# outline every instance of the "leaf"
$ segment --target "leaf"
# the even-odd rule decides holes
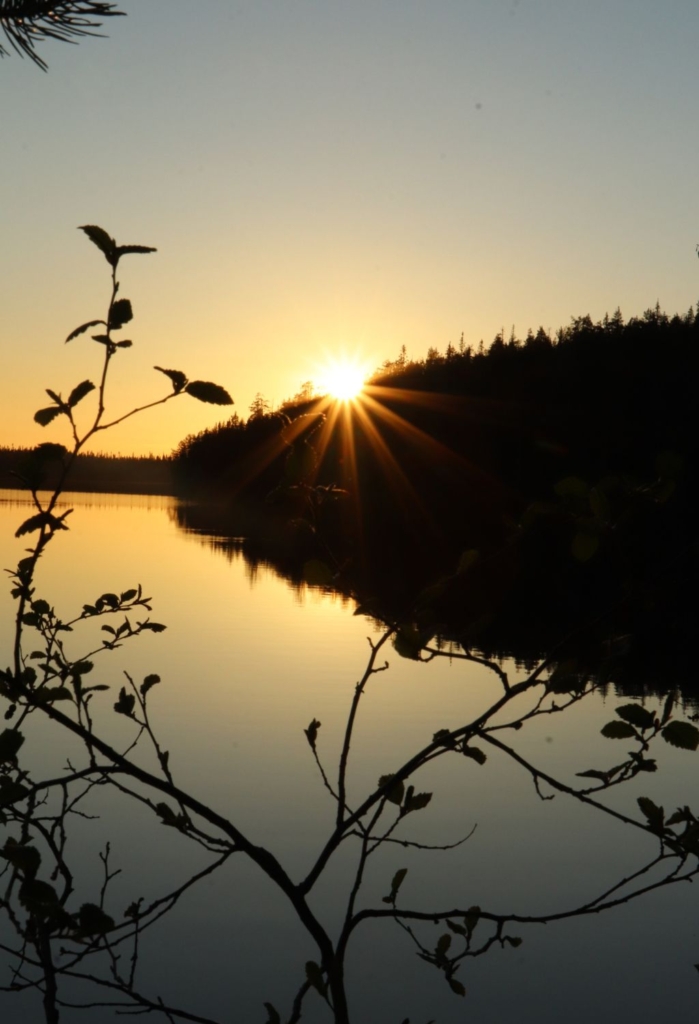
[[[443,959],[451,946],[452,937],[449,933],[444,933],[439,939],[435,951],[436,958]]]
[[[155,808],[163,823],[168,826],[180,829],[186,824],[186,818],[181,814],[176,814],[166,803],[158,803]]]
[[[481,914],[481,910],[479,906],[475,905],[468,909],[464,918],[464,922],[469,938],[470,939],[478,923]]]
[[[89,673],[93,670],[94,666],[92,662],[88,660],[83,660],[73,664],[70,670],[72,675],[76,675],[81,676]]]
[[[139,595],[136,589],[129,589],[121,594],[120,601],[123,602],[129,602]]]
[[[420,653],[424,646],[431,640],[433,635],[432,631],[428,631],[420,630],[416,627],[410,624],[403,624],[398,629],[392,640],[392,644],[397,653],[402,657],[413,660],[419,660]]]
[[[404,783],[400,780],[394,781],[395,776],[390,774],[379,777],[378,786],[380,788],[388,787],[384,795],[388,801],[399,806],[401,805],[404,794]]]
[[[158,633],[165,631],[167,627],[166,625],[160,623],[147,621],[142,623],[139,622],[138,625],[142,630],[149,630]]]
[[[315,751],[318,730],[322,723],[314,718],[307,728],[304,731],[310,746]]]
[[[27,878],[20,887],[19,893],[20,903],[32,913],[45,915],[55,909],[60,909],[60,903],[56,891],[49,883],[35,878]]]
[[[585,481],[577,477],[569,476],[557,482],[554,486],[554,492],[560,497],[564,499],[584,499],[588,497],[589,487]]]
[[[699,744],[699,730],[694,726],[687,722],[677,721],[672,721],[662,729],[662,737],[671,745],[681,749],[696,751]]]
[[[487,759],[487,755],[480,748],[474,747],[465,743],[462,747],[462,753],[466,756],[471,758],[476,761],[479,765],[483,765]]]
[[[564,659],[566,660],[559,662],[546,683],[549,693],[562,694],[578,692],[584,684],[584,675],[580,672],[577,660],[573,659]]]
[[[95,385],[90,380],[84,380],[71,391],[67,403],[70,409],[74,408],[88,393],[95,389]]]
[[[116,251],[117,259],[126,254],[146,254],[156,252],[157,248],[141,245],[122,245],[117,247]]]
[[[587,777],[596,779],[606,783],[609,781],[609,773],[603,771],[593,770],[588,770],[576,773],[576,777]]]
[[[155,365],[154,368],[165,375],[171,380],[173,387],[174,393],[180,393],[184,388],[187,383],[187,378],[185,374],[178,370],[166,369]]]
[[[324,561],[317,559],[311,559],[303,563],[303,577],[305,582],[312,586],[322,586],[327,587],[331,585],[334,577],[331,569]]]
[[[571,553],[576,560],[583,562],[590,560],[598,550],[599,544],[599,538],[591,532],[580,530],[574,536],[571,546]]]
[[[409,793],[402,808],[404,815],[425,808],[431,801],[433,794],[425,792],[415,794]]]
[[[477,562],[479,557],[479,551],[476,549],[469,549],[464,551],[460,557],[457,567],[457,574],[461,574],[465,572]]]
[[[24,799],[29,794],[30,790],[6,776],[0,776],[0,806],[9,806]]]
[[[114,300],[110,309],[108,327],[111,330],[118,330],[133,319],[133,312],[131,304],[129,300],[125,298]]]
[[[88,237],[100,250],[104,255],[110,265],[114,267],[118,260],[116,242],[104,229],[95,225],[83,225],[78,228],[84,231]]]
[[[47,615],[50,611],[50,606],[47,601],[42,599],[38,599],[32,602],[32,607],[33,611],[40,615]]]
[[[661,724],[665,724],[669,721],[674,705],[674,694],[670,692],[667,696],[665,701],[661,718]]]
[[[354,616],[358,616],[362,615],[367,616],[376,616],[376,598],[372,598],[359,604],[358,604],[353,613]]]
[[[638,704],[627,704],[615,709],[615,713],[623,720],[643,730],[653,727],[655,719],[654,715],[649,711]]]
[[[676,811],[669,817],[665,823],[668,826],[684,823],[690,823],[692,820],[692,815],[687,806]]]
[[[34,704],[41,705],[46,705],[62,700],[68,700],[73,701],[73,696],[68,688],[64,686],[56,687],[43,687],[35,692],[32,699]]]
[[[101,320],[93,320],[81,325],[70,333],[65,340],[65,344],[69,342],[91,328],[97,326],[102,325],[107,326],[105,321]]]
[[[458,995],[464,997],[466,993],[466,990],[464,986],[459,980],[452,978],[448,978],[448,983],[453,992]]]
[[[641,811],[646,818],[652,830],[658,832],[662,832],[664,827],[664,809],[656,805],[649,797],[638,797],[637,803]]]
[[[185,387],[185,391],[193,397],[200,401],[211,404],[222,405],[229,405],[233,404],[233,400],[227,391],[222,387],[212,382],[200,381],[190,381]]]
[[[27,878],[35,877],[41,863],[41,855],[35,847],[21,844],[9,837],[1,851],[0,855]]]
[[[132,347],[133,342],[129,339],[125,339],[115,343],[117,348],[127,348]]]
[[[306,976],[307,980],[311,986],[319,992],[323,997],[326,994],[327,988],[323,978],[323,973],[320,966],[316,963],[312,961],[308,961],[305,966]]]
[[[34,421],[42,426],[47,426],[55,417],[64,412],[64,410],[57,406],[52,406],[40,409],[34,414]]]
[[[115,921],[108,915],[97,905],[90,903],[85,903],[80,908],[78,915],[78,919],[79,931],[85,935],[101,935],[106,933],[115,927]]]
[[[394,875],[391,884],[391,890],[389,896],[383,898],[382,902],[390,904],[395,904],[396,898],[399,891],[407,874],[408,868],[400,868]]]
[[[133,717],[133,713],[135,704],[135,695],[127,693],[126,688],[122,687],[120,692],[118,701],[114,705],[114,710],[118,713],[123,714],[129,717]]]
[[[61,529],[66,530],[68,529],[63,520],[66,513],[60,517],[56,517],[46,511],[35,515],[24,521],[15,533],[16,538],[40,529],[44,526],[48,526],[53,531]]]
[[[265,1024],[281,1024],[281,1018],[278,1012],[272,1004],[268,1002],[263,1003],[263,1004],[268,1013],[268,1017]]]
[[[0,764],[8,762],[15,762],[18,753],[24,741],[24,736],[16,730],[6,729],[0,734]]]
[[[150,674],[145,677],[143,682],[140,687],[141,696],[145,696],[152,687],[161,681],[160,677],[156,674]]]
[[[621,721],[611,721],[602,728],[601,734],[607,738],[616,739],[622,739],[631,737],[635,735],[635,729],[630,725]]]
[[[507,943],[511,946],[515,948],[520,947],[523,941],[521,937],[511,936],[503,936],[503,943]]]

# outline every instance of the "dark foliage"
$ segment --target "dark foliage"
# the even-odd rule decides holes
[[[82,37],[99,35],[95,30],[100,27],[104,18],[124,15],[122,11],[117,10],[114,3],[97,0],[0,0],[0,26],[11,47],[21,56],[27,56],[43,70],[47,70],[47,63],[36,53],[35,44],[45,39],[55,39],[72,43]],[[0,57],[8,55],[9,51],[0,44]]]

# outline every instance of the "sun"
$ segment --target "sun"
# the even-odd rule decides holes
[[[330,362],[318,373],[317,384],[319,392],[327,394],[336,400],[347,402],[357,398],[364,388],[366,373],[365,369],[356,363],[349,360],[339,359]]]

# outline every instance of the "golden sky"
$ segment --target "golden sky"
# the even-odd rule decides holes
[[[65,439],[60,420],[44,429],[31,422],[47,387],[65,392],[98,372],[101,349],[85,336],[64,346],[64,337],[81,322],[105,316],[109,267],[76,226],[100,224],[121,242],[156,245],[158,253],[123,260],[122,292],[134,305],[133,348],[118,358],[110,404],[114,416],[167,392],[167,382],[151,368],[157,364],[226,386],[243,416],[258,391],[274,405],[293,395],[327,360],[344,353],[375,367],[406,345],[409,357],[423,358],[430,346],[488,341],[501,329],[556,328],[587,312],[596,319],[620,306],[627,318],[658,302],[669,312],[685,311],[699,294],[696,99],[699,94],[699,6],[691,0],[369,0],[205,0],[122,0],[127,16],[107,24],[108,39],[42,44],[48,75],[14,55],[0,63],[2,145],[0,445]],[[181,438],[229,415],[185,397],[99,438],[100,450],[168,453]]]

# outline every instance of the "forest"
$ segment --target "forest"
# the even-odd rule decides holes
[[[467,636],[488,651],[534,658],[572,624],[600,618],[601,607],[613,613],[614,632],[636,634],[636,657],[624,660],[636,688],[669,673],[681,685],[690,674],[686,641],[693,627],[692,576],[695,570],[696,431],[692,429],[692,366],[699,325],[695,310],[671,318],[657,307],[625,322],[619,312],[596,323],[584,316],[552,335],[541,329],[522,340],[497,336],[489,349],[450,345],[443,354],[432,348],[424,361],[410,361],[404,351],[373,375],[360,399],[338,408],[325,397],[287,403],[278,411],[266,411],[261,402],[246,421],[234,416],[227,424],[184,440],[175,454],[173,471],[179,492],[202,499],[177,513],[187,529],[245,538],[246,558],[272,561],[292,579],[328,583],[389,616],[417,615],[418,624],[456,638]],[[604,632],[611,629],[609,614],[604,616]]]
[[[74,462],[70,482],[70,490],[116,493],[149,494],[170,495],[173,486],[170,459],[166,456],[125,457],[112,455],[80,453]],[[6,488],[34,486],[44,489],[53,489],[60,478],[62,463],[65,453],[63,446],[48,443],[35,449],[19,447],[0,447],[0,487]]]

